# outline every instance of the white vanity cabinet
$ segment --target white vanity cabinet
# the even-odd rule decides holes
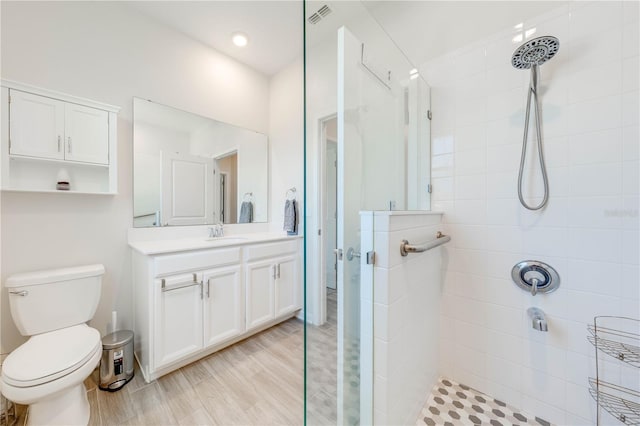
[[[9,191],[109,194],[117,193],[117,114],[120,108],[98,102],[27,85],[21,83],[3,80],[0,100],[2,115],[2,153],[1,157],[2,189]],[[56,186],[58,180],[70,181],[70,190],[58,190]]]
[[[151,381],[180,367],[296,315],[300,311],[302,303],[301,239],[278,236],[279,240],[264,239],[233,245],[223,245],[217,248],[185,249],[183,244],[180,252],[155,252],[133,244],[134,301],[135,305],[134,325],[135,339],[134,350],[145,379]]]

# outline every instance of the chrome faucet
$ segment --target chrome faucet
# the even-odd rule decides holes
[[[224,231],[223,224],[219,223],[212,227],[209,227],[209,238],[214,238],[223,237],[224,235]]]
[[[538,308],[532,307],[527,310],[528,315],[532,322],[532,326],[535,330],[544,332],[548,332],[548,326],[546,318],[544,312]]]

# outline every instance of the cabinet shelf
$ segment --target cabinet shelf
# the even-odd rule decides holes
[[[88,167],[97,167],[108,168],[110,164],[91,163],[85,162],[81,162],[59,159],[44,158],[24,156],[20,155],[14,155],[10,154],[9,157],[10,161],[19,161],[41,163],[58,164],[62,166],[75,167],[75,166]]]
[[[614,417],[626,425],[640,425],[640,393],[624,387],[616,385],[592,378],[589,378],[590,387],[589,392],[598,405],[602,407]]]
[[[71,194],[80,195],[118,195],[118,192],[96,192],[84,191],[62,190],[35,190],[16,188],[2,188],[1,190],[4,192],[41,193]]]

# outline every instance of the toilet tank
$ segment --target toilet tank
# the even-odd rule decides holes
[[[17,274],[8,278],[5,283],[5,288],[8,293],[11,315],[20,333],[25,336],[29,336],[59,329],[87,322],[92,318],[97,308],[100,297],[102,277],[105,272],[104,266],[99,264],[85,266],[48,270]]]

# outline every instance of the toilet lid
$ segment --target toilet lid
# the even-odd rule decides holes
[[[33,336],[25,343],[12,352],[6,359],[2,367],[3,382],[18,387],[29,387],[49,382],[70,373],[86,363],[101,347],[100,333],[84,324],[74,326]]]

